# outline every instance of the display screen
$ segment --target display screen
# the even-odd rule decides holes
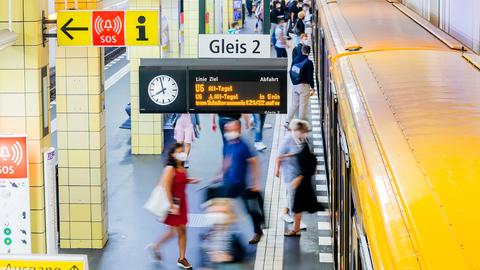
[[[286,113],[287,106],[286,83],[286,72],[279,70],[246,71],[244,70],[189,70],[188,74],[190,88],[189,105],[189,110],[199,113],[232,112],[285,113]]]

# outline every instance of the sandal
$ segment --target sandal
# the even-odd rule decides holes
[[[295,231],[296,230],[292,230],[288,231],[288,232],[284,234],[284,236],[289,237],[300,237],[301,235],[301,230]]]

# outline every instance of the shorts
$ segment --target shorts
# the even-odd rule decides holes
[[[195,137],[195,131],[192,123],[191,116],[188,114],[182,114],[176,123],[174,137],[177,142],[189,143],[190,144],[194,141]]]

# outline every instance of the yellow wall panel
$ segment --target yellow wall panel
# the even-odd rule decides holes
[[[72,240],[73,239],[91,239],[91,223],[89,222],[72,222],[70,224],[70,228],[71,232],[70,232]]]
[[[26,131],[26,118],[24,117],[0,117],[0,133],[25,133]],[[0,100],[2,96],[3,95],[0,95]]]
[[[90,169],[88,168],[70,168],[68,172],[69,185],[75,185],[75,186],[79,185],[83,185],[87,186],[90,185]]]
[[[66,209],[63,209],[64,213],[65,214],[61,214],[61,216],[68,217],[69,217],[69,214],[68,204],[70,201],[69,191],[69,187],[67,186],[59,186],[59,202],[60,204],[64,204],[64,207],[66,207]],[[62,211],[59,212],[62,213]],[[64,212],[66,211],[68,211],[68,212]]]
[[[90,221],[91,217],[90,205],[88,204],[70,204],[70,220],[73,221]]]
[[[45,232],[45,217],[43,209],[41,210],[32,210],[31,213],[31,223],[32,233],[41,233]]]
[[[74,167],[87,168],[89,167],[89,150],[78,150],[70,149],[68,152],[68,163],[70,167]]]
[[[89,204],[90,202],[90,187],[88,186],[71,186],[69,187],[70,203],[82,203]]]
[[[88,148],[89,146],[89,133],[87,132],[68,132],[68,148],[71,149],[81,149]]]
[[[32,252],[35,254],[42,254],[46,253],[46,249],[45,234],[43,233],[38,234],[36,233],[32,233],[31,239],[32,241]]]
[[[25,91],[25,77],[24,70],[15,70],[11,69],[13,70],[1,70],[0,75],[0,96],[4,93],[24,93]],[[17,103],[20,100],[22,99],[17,99]],[[3,105],[3,103],[0,99],[1,104]],[[3,100],[3,95],[2,98]]]
[[[30,187],[30,205],[32,210],[40,210],[44,209],[44,192],[43,187]]]

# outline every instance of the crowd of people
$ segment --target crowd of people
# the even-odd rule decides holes
[[[291,89],[291,102],[288,107],[288,114],[284,124],[285,134],[278,151],[275,166],[275,176],[281,179],[286,187],[287,200],[282,217],[286,223],[292,223],[290,229],[285,233],[285,237],[299,237],[306,226],[302,221],[302,213],[306,212],[313,213],[322,210],[312,186],[312,177],[316,172],[317,162],[308,138],[310,127],[307,117],[307,108],[309,97],[315,93],[315,83],[313,78],[314,66],[309,57],[311,50],[306,29],[310,26],[311,12],[309,3],[299,0],[295,1],[275,0],[271,2],[270,20],[272,44],[278,57],[288,57],[290,50],[292,56],[290,69]],[[257,153],[263,151],[268,147],[263,141],[263,129],[273,127],[265,123],[266,114],[219,113],[211,116],[211,131],[220,132],[223,144],[222,151],[223,160],[220,166],[218,175],[213,181],[207,192],[210,208],[205,211],[223,215],[228,221],[221,222],[205,237],[205,241],[221,241],[204,246],[214,255],[212,261],[219,262],[233,261],[240,253],[238,239],[235,235],[229,236],[228,226],[232,221],[234,201],[242,202],[253,226],[254,235],[248,243],[255,246],[262,238],[266,220],[263,211],[263,196],[260,178],[262,168]],[[188,207],[185,185],[199,183],[198,179],[189,177],[187,171],[189,167],[189,157],[192,143],[199,137],[202,130],[199,117],[195,114],[170,114],[166,121],[173,127],[175,142],[169,149],[165,168],[158,184],[165,192],[164,200],[158,204],[167,205],[167,212],[159,219],[168,226],[167,231],[157,241],[148,246],[156,260],[161,260],[160,248],[177,234],[178,240],[179,257],[176,265],[187,270],[193,267],[186,258],[186,231]],[[263,19],[263,13],[258,11],[264,1],[247,1],[247,9],[250,16],[254,14],[259,18],[258,25]],[[253,130],[253,148],[242,134],[242,130]],[[236,246],[236,257],[227,253],[226,242]],[[228,31],[229,34],[239,34],[240,28],[237,23],[233,23]]]

